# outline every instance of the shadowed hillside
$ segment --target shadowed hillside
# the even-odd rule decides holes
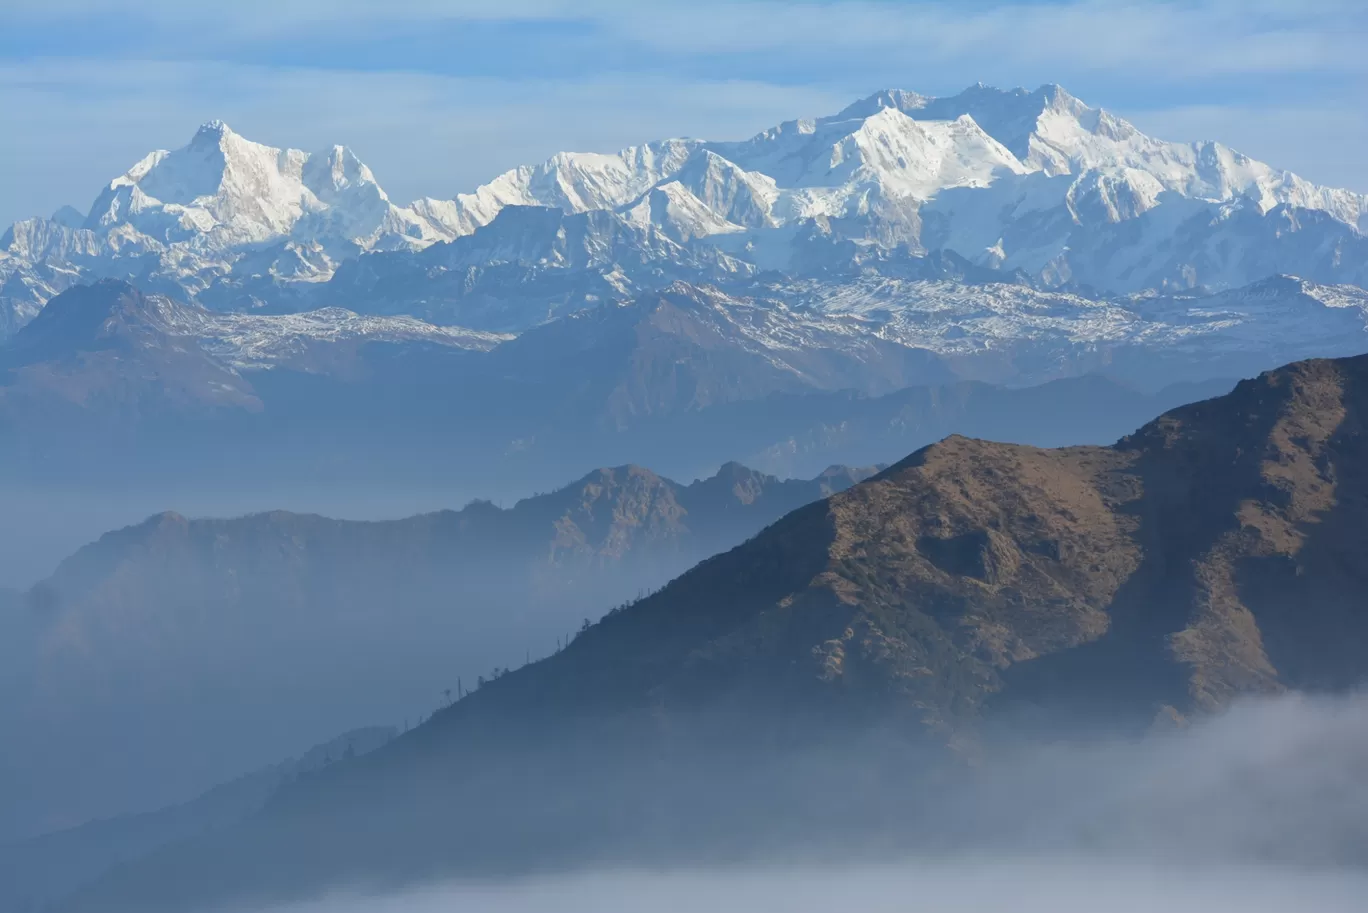
[[[704,562],[651,597],[606,618],[553,657],[497,679],[384,750],[286,794],[262,816],[237,831],[183,846],[118,874],[85,895],[78,909],[192,909],[206,900],[316,890],[339,879],[380,884],[444,873],[518,871],[618,860],[725,858],[802,837],[806,845],[851,847],[891,835],[933,846],[949,820],[932,816],[938,788],[993,752],[983,722],[1040,718],[1066,728],[1172,725],[1225,705],[1240,694],[1349,687],[1368,674],[1368,540],[1368,448],[1368,357],[1299,363],[1243,383],[1225,397],[1174,410],[1112,447],[1040,449],[952,437],[827,500],[798,509],[745,544]],[[1362,862],[1362,828],[1332,851]]]

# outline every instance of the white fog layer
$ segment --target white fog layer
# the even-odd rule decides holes
[[[454,883],[385,896],[342,892],[272,913],[425,913],[455,909],[493,913],[650,911],[661,913],[860,910],[941,913],[1011,910],[1015,913],[1193,913],[1362,910],[1368,882],[1368,697],[1312,697],[1293,695],[1244,702],[1214,719],[1133,739],[1018,743],[986,764],[974,790],[944,798],[932,811],[935,829],[955,844],[943,853],[864,848],[837,858],[811,834],[791,833],[773,859],[721,868],[667,871],[609,870],[556,877]]]
[[[279,910],[275,913],[496,913],[639,913],[816,913],[841,909],[869,913],[986,913],[1009,910],[1015,913],[1220,913],[1358,913],[1368,892],[1368,878],[1360,873],[1322,873],[1261,868],[1186,869],[1048,859],[982,859],[876,867],[655,874],[617,873],[499,885],[457,885],[385,898],[336,897]]]

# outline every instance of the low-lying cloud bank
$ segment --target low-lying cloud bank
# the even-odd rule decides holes
[[[972,794],[950,797],[944,820],[955,821],[996,849],[1031,848],[1070,853],[1079,851],[1178,861],[1199,859],[1236,862],[1368,866],[1368,693],[1334,697],[1293,694],[1241,702],[1222,714],[1185,727],[1157,729],[1140,738],[1024,743],[994,757]]]
[[[458,885],[380,898],[334,897],[276,911],[284,913],[522,913],[799,913],[851,910],[863,913],[985,913],[1010,910],[1014,913],[1216,913],[1359,913],[1368,894],[1368,878],[1361,873],[1284,871],[1254,868],[1189,869],[1049,860],[978,860],[849,868],[658,874],[616,873],[495,885]]]
[[[1277,911],[1361,911],[1368,893],[1368,696],[1326,697],[1286,696],[1244,702],[1216,718],[1135,738],[1103,738],[995,745],[973,786],[928,809],[942,849],[852,851],[878,861],[791,862],[818,855],[796,834],[789,863],[740,863],[730,868],[650,872],[612,869],[569,876],[490,882],[461,882],[379,897],[341,893],[273,913],[428,913],[453,909],[494,913],[651,911],[658,913],[860,910],[864,913],[911,910],[944,913],[1010,910],[1020,913],[1153,913],[1273,913]]]

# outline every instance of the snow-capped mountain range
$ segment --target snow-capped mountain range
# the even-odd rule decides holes
[[[980,85],[947,99],[883,90],[829,117],[786,122],[741,142],[664,139],[611,154],[567,153],[505,173],[468,194],[395,205],[363,164],[343,146],[311,154],[253,144],[217,121],[205,124],[182,150],[153,152],[106,186],[85,215],[71,209],[14,224],[0,240],[0,337],[12,335],[56,293],[75,283],[111,276],[217,313],[257,313],[232,319],[262,340],[239,342],[243,351],[266,351],[294,332],[275,314],[313,312],[291,319],[317,335],[394,331],[357,314],[463,327],[487,344],[597,304],[625,302],[681,282],[711,289],[707,299],[768,308],[769,317],[740,324],[789,327],[764,343],[782,349],[851,335],[996,367],[965,372],[1020,383],[1078,370],[1079,352],[1126,345],[1165,350],[1217,345],[1318,354],[1317,346],[1364,348],[1364,287],[1368,287],[1368,195],[1314,185],[1213,142],[1162,142],[1052,86],[1004,91]],[[1044,340],[1056,367],[1021,368],[1020,349],[1035,359]],[[233,336],[206,323],[205,336]]]

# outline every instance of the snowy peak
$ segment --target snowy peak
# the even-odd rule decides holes
[[[921,121],[953,121],[967,116],[1016,157],[1026,170],[1052,176],[1075,175],[1087,186],[1125,186],[1142,202],[1133,211],[1147,211],[1157,194],[1168,190],[1186,198],[1219,202],[1249,200],[1265,212],[1281,204],[1322,211],[1362,232],[1368,225],[1368,196],[1321,187],[1253,160],[1215,142],[1173,143],[1149,137],[1125,120],[1103,109],[1091,107],[1056,84],[1049,84],[1032,91],[1024,89],[1002,90],[979,84],[951,97],[934,98],[888,89],[854,104],[836,118],[867,117],[893,108]]]
[[[163,243],[172,244],[196,235],[210,235],[224,245],[260,243],[287,236],[305,213],[320,211],[328,206],[303,179],[311,157],[298,149],[280,149],[256,143],[237,135],[223,121],[212,121],[200,127],[188,145],[175,151],[155,151],[110,184],[93,208],[87,227],[108,230],[124,222]],[[348,180],[346,156],[340,151],[335,161],[309,171],[335,173],[344,184]],[[370,174],[357,161],[351,169],[356,179]],[[325,190],[325,181],[315,180],[319,190]]]
[[[834,117],[838,120],[863,119],[877,113],[885,108],[893,108],[911,116],[935,99],[902,89],[884,89],[849,105]]]
[[[750,227],[765,227],[772,224],[771,213],[780,192],[775,181],[767,175],[747,171],[707,148],[699,150],[684,163],[673,179],[686,188],[704,205],[729,222]]]
[[[204,139],[204,141],[216,141],[227,135],[233,134],[226,122],[220,119],[212,119],[202,124],[195,135],[196,140]]]
[[[1218,201],[1252,199],[1265,211],[1280,204],[1323,210],[1349,225],[1358,225],[1368,210],[1368,196],[1318,187],[1286,172],[1281,172],[1215,142],[1175,143],[1149,137],[1127,121],[1104,109],[1093,108],[1053,83],[1031,92],[1021,89],[1006,91],[978,85],[950,98],[924,100],[917,109],[922,117],[950,118],[967,114],[1013,153],[1029,169],[1050,175],[1103,173],[1115,182],[1150,184],[1146,179],[1135,180],[1134,173],[1146,174],[1163,188],[1189,198]]]
[[[630,220],[643,226],[656,226],[674,241],[686,242],[693,239],[741,232],[749,228],[773,227],[776,223],[773,214],[774,207],[781,194],[774,181],[766,175],[747,171],[708,149],[700,148],[687,158],[679,169],[622,210]]]
[[[1026,170],[1011,152],[985,132],[971,116],[965,115],[946,121],[918,121],[891,106],[870,117],[840,145],[842,157],[856,166],[849,172],[853,178],[877,181],[883,188],[921,199],[928,199],[944,188],[986,186],[1002,172],[1022,174]]]
[[[350,149],[339,144],[310,156],[304,167],[302,174],[303,183],[321,200],[327,200],[347,190],[363,187],[371,188],[382,199],[389,199],[379,187],[370,169],[360,161]]]
[[[743,143],[713,144],[710,149],[745,170],[768,176],[778,187],[793,190],[820,188],[843,190],[842,199],[862,188],[876,187],[881,195],[928,199],[948,187],[985,186],[1001,173],[1022,173],[1026,170],[1009,151],[980,128],[971,118],[961,116],[948,121],[915,119],[896,107],[883,106],[860,118],[833,117],[813,122],[809,130],[779,129],[765,132]],[[812,207],[796,207],[796,213],[803,216],[816,214]]]
[[[743,226],[732,223],[702,201],[679,181],[669,181],[654,188],[634,205],[624,211],[628,219],[643,228],[656,227],[672,240],[680,243],[722,234],[743,231]]]
[[[889,89],[856,103],[832,118],[788,122],[740,143],[675,139],[633,147],[614,154],[562,153],[540,165],[511,170],[470,194],[460,195],[441,217],[463,234],[490,222],[502,207],[520,205],[550,206],[574,213],[599,209],[628,211],[634,221],[650,221],[676,239],[735,233],[736,225],[753,229],[773,227],[792,219],[841,215],[860,210],[867,196],[927,199],[946,188],[987,185],[1002,173],[1022,173],[1026,170],[1011,152],[961,112],[951,117],[911,116],[933,100],[910,92]]]
[[[952,121],[967,116],[1032,170],[1042,170],[1052,174],[1069,173],[1072,153],[1078,151],[1080,135],[1113,133],[1127,136],[1135,133],[1133,127],[1085,104],[1058,85],[1048,84],[1033,90],[1021,88],[1002,90],[979,83],[953,96],[931,97],[901,90],[885,90],[851,106],[841,116],[853,115],[867,116],[881,108],[894,108],[919,120]],[[1055,148],[1061,141],[1065,148]]]
[[[1029,138],[1037,129],[1040,118],[1047,110],[1072,111],[1081,115],[1087,108],[1058,86],[1047,85],[1033,91],[1023,89],[1001,90],[979,83],[952,97],[933,97],[898,89],[885,89],[853,104],[831,119],[836,120],[864,119],[886,108],[895,109],[917,120],[954,121],[967,115],[1015,156],[1023,161],[1030,155]]]
[[[242,183],[253,171],[265,178],[265,171],[279,177],[284,159],[304,157],[302,152],[280,150],[252,142],[236,134],[223,121],[210,121],[200,127],[186,146],[174,151],[159,150],[148,155],[122,176],[111,182],[111,187],[136,185],[149,197],[165,203],[187,205],[218,194],[229,177]]]
[[[556,207],[570,213],[616,209],[633,203],[652,187],[673,176],[700,144],[695,140],[673,139],[625,149],[615,154],[583,153],[560,153],[538,166],[526,166],[506,172],[469,194],[457,195],[451,214],[454,227],[461,233],[468,233],[492,221],[503,207],[512,205]]]
[[[193,298],[222,278],[237,273],[277,286],[327,281],[338,263],[369,250],[414,250],[458,235],[449,206],[398,207],[392,204],[368,167],[344,146],[333,146],[312,155],[298,149],[282,149],[247,140],[219,119],[202,124],[183,148],[150,152],[103,189],[85,217],[66,207],[50,219],[25,220],[5,233],[3,247],[12,257],[91,272],[90,278],[156,275],[157,280]]]

